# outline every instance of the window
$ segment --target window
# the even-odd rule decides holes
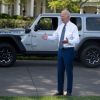
[[[48,18],[50,17],[43,17],[43,19],[42,17],[38,23],[39,30],[56,30],[58,26],[58,18],[56,17]]]
[[[77,26],[79,31],[82,29],[82,21],[80,17],[71,17],[71,19],[70,20]]]
[[[88,17],[86,20],[86,29],[89,31],[100,31],[100,18],[96,17]]]

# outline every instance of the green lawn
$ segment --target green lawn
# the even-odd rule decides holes
[[[44,56],[46,57],[40,56],[17,56],[17,60],[57,60],[57,56],[52,56],[54,57],[46,56],[48,57]]]
[[[33,96],[27,97],[19,97],[21,96],[15,97],[10,97],[4,96],[6,97],[0,97],[0,100],[100,100],[100,96],[83,96],[85,97],[79,96],[80,97],[73,96],[69,97],[63,96],[58,97],[54,96],[45,96],[31,97]]]

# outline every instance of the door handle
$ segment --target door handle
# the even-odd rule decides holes
[[[32,37],[38,37],[36,35],[32,35]]]
[[[35,43],[33,43],[32,46],[36,47],[38,45]]]

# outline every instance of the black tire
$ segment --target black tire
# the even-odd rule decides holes
[[[3,67],[9,67],[13,65],[15,63],[16,59],[16,55],[15,48],[9,44],[7,43],[1,43],[0,46],[0,66]]]
[[[86,46],[81,52],[80,57],[81,62],[87,67],[94,68],[95,68],[100,66],[100,48],[98,44],[93,44],[91,45]]]

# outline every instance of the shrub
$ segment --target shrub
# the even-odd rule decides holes
[[[15,15],[13,15],[12,18],[15,19],[23,19],[23,16]]]
[[[33,21],[34,20],[30,20],[16,19],[1,19],[0,22],[0,28],[24,28],[30,25]]]
[[[7,17],[7,19],[11,17],[10,16],[9,14],[2,13],[4,14],[0,14],[0,18],[2,19],[6,19]]]

